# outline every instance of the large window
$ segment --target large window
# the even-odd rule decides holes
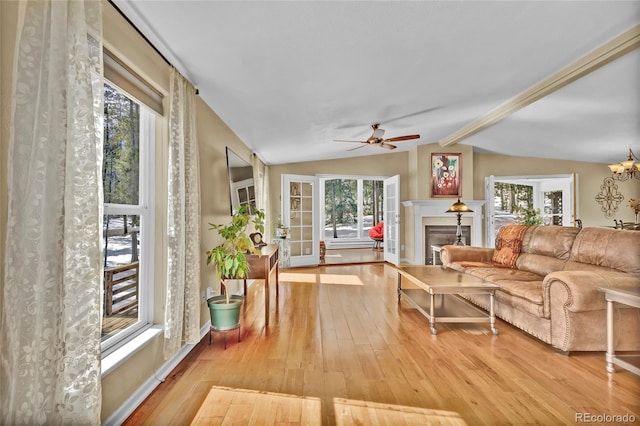
[[[323,225],[322,238],[329,247],[338,245],[347,246],[347,245],[356,246],[363,242],[367,244],[371,242],[368,236],[368,231],[377,223],[383,220],[383,178],[330,177],[320,179],[320,185],[321,197],[324,201],[322,220]]]
[[[103,222],[104,272],[103,322],[102,333],[103,350],[107,349],[151,322],[152,291],[151,282],[153,251],[152,237],[153,227],[153,209],[149,208],[152,199],[153,165],[154,115],[145,107],[132,99],[112,85],[104,84],[104,144],[102,172],[103,176],[104,210]]]

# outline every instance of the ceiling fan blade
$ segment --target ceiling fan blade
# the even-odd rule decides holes
[[[420,138],[420,136],[419,134],[415,134],[413,135],[409,135],[397,137],[389,138],[384,140],[384,142],[391,141],[391,142],[395,142],[407,140],[416,139]]]
[[[367,145],[361,145],[359,146],[358,146],[354,148],[349,149],[348,151],[352,151],[357,149],[365,147]]]
[[[382,142],[380,145],[380,147],[385,148],[391,150],[398,148],[394,145]]]
[[[381,115],[376,122],[382,124],[386,124],[412,117],[424,114],[441,109],[446,107],[446,105],[440,105],[413,112],[402,115],[389,118],[385,118],[387,114],[379,114]],[[358,123],[350,122],[340,126],[334,128],[337,130],[342,129],[348,129],[361,127],[366,125],[366,122],[360,122]]]
[[[336,142],[345,142],[362,143],[368,143],[367,141],[355,140],[333,140]]]
[[[437,106],[433,107],[418,111],[395,117],[379,121],[384,124],[385,124],[411,117],[423,114],[437,110],[442,108],[445,106]]]

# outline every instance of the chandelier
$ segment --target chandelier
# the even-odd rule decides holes
[[[640,163],[634,164],[634,160],[640,160],[633,152],[630,147],[629,150],[628,160],[615,164],[608,165],[612,173],[612,177],[616,180],[621,181],[625,181],[629,179],[640,179],[640,171],[639,169]]]

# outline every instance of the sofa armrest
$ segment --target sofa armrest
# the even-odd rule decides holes
[[[592,271],[559,271],[548,274],[543,281],[543,315],[550,320],[551,330],[551,342],[552,346],[562,351],[606,350],[606,310],[607,306],[604,293],[598,290],[599,287],[631,287],[640,285],[640,279],[630,274],[622,273],[599,273]],[[617,312],[621,323],[626,323],[625,327],[629,329],[620,334],[616,347],[623,350],[635,350],[638,344],[637,331],[638,317],[637,310],[618,307]]]
[[[493,248],[489,248],[466,246],[446,245],[441,248],[440,258],[444,266],[447,266],[454,262],[466,261],[469,262],[491,262],[493,256],[494,250]]]
[[[606,309],[606,301],[602,292],[597,290],[601,287],[615,287],[622,288],[640,286],[640,280],[631,274],[619,273],[603,274],[591,271],[557,271],[547,275],[543,282],[543,290],[544,316],[549,319],[553,305],[562,306],[570,312],[582,312]]]

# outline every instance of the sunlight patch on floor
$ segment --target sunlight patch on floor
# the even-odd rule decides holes
[[[331,274],[319,273],[315,274],[305,273],[281,272],[279,276],[280,281],[295,282],[314,283],[336,285],[344,285],[363,286],[364,284],[358,275],[350,274]]]
[[[321,400],[317,398],[260,391],[213,386],[207,396],[190,425],[235,424],[290,424],[321,425]]]
[[[461,426],[467,424],[459,413],[448,411],[406,406],[338,398],[334,398],[333,402],[335,413],[336,425],[369,424],[385,424],[455,425]]]
[[[317,279],[317,274],[313,273],[300,273],[284,272],[280,272],[279,277],[279,281],[295,282],[316,283]]]
[[[320,398],[220,386],[212,386],[190,425],[233,424],[293,424],[320,425],[322,421],[322,402]],[[333,398],[333,407],[336,425],[373,424],[412,424],[429,425],[433,424],[462,426],[467,424],[459,413],[449,411],[339,398]]]
[[[321,274],[320,275],[320,284],[330,284],[351,285],[355,285],[362,286],[365,284],[361,280],[359,276],[355,275],[322,274]]]

